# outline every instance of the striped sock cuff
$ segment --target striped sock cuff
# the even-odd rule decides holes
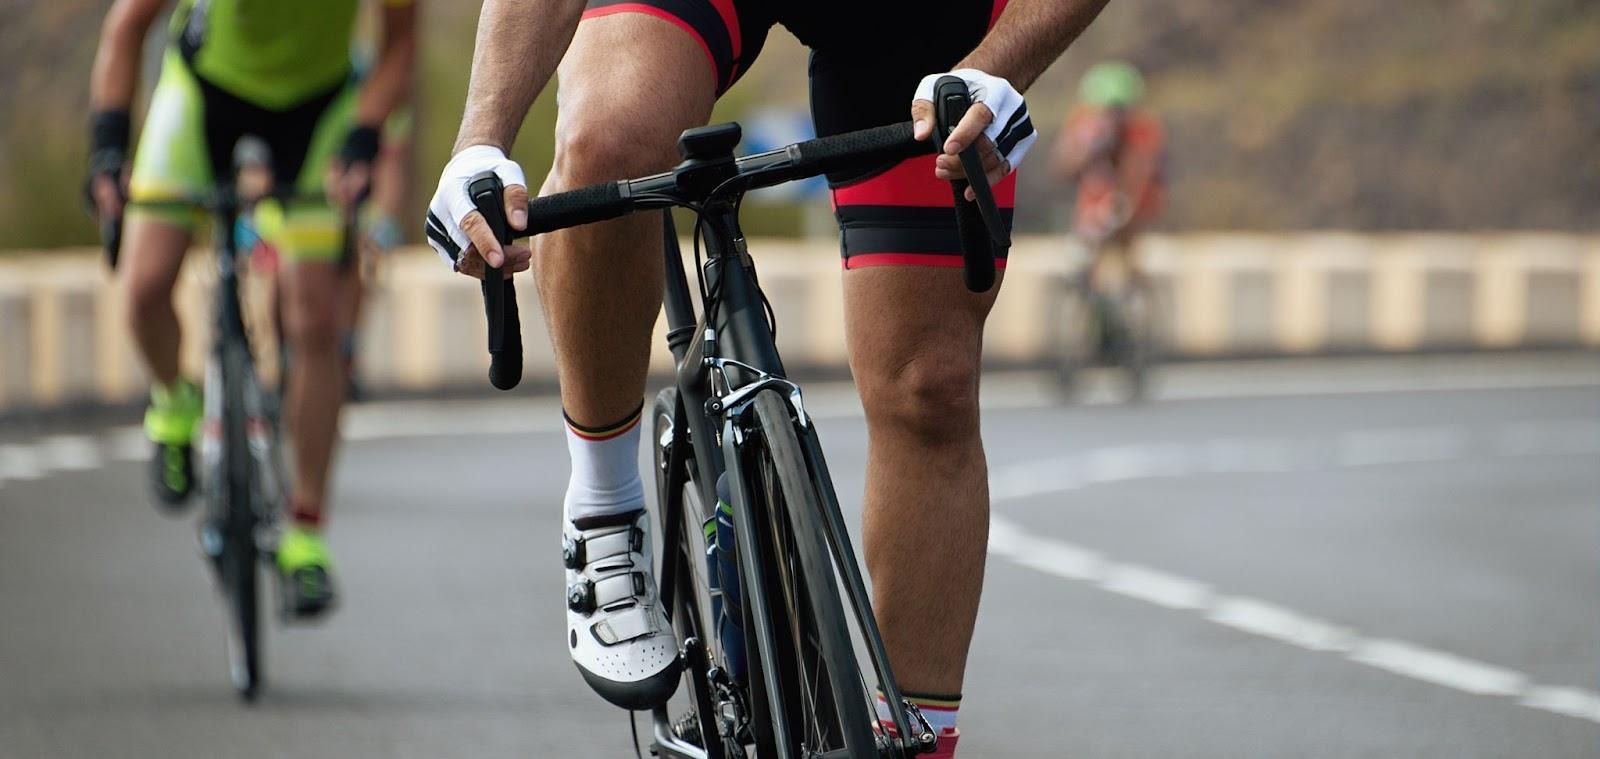
[[[613,439],[626,433],[639,423],[642,415],[643,401],[640,406],[622,420],[609,424],[591,427],[579,424],[575,421],[563,410],[563,418],[569,430],[578,437],[591,442],[598,442]]]

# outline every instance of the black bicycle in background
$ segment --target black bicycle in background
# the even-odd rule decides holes
[[[667,343],[676,361],[676,383],[656,396],[651,412],[660,535],[659,595],[681,643],[683,689],[653,716],[652,753],[662,757],[726,759],[787,759],[907,757],[932,750],[937,737],[896,685],[815,428],[796,384],[787,378],[773,339],[775,324],[739,225],[739,202],[747,191],[832,172],[866,169],[935,150],[970,104],[963,81],[946,76],[935,90],[939,125],[934,141],[914,141],[910,122],[814,140],[735,159],[740,127],[726,124],[688,130],[678,141],[684,161],[670,172],[537,198],[530,203],[527,234],[537,234],[650,209],[687,208],[699,214],[694,236],[700,298],[698,317],[669,214],[665,222]],[[962,155],[978,202],[963,201],[966,182],[954,183],[969,289],[987,291],[995,281],[995,249],[1010,243],[989,230],[1003,230],[975,150]],[[491,381],[503,390],[515,385],[522,371],[519,326],[513,284],[491,268],[483,285],[490,325]],[[503,243],[510,242],[498,180],[489,172],[474,178],[468,191]],[[892,716],[881,721],[874,709],[875,690],[883,692]]]
[[[278,432],[277,398],[259,382],[239,283],[247,252],[238,248],[237,222],[253,203],[263,198],[270,183],[270,153],[264,142],[247,135],[234,148],[234,182],[204,195],[134,202],[130,206],[184,211],[203,210],[211,215],[216,252],[216,282],[212,310],[212,341],[203,376],[203,419],[199,436],[199,483],[204,503],[199,529],[200,548],[211,566],[227,616],[226,648],[232,682],[241,699],[253,702],[263,682],[260,574],[276,578],[276,549],[286,478]],[[343,262],[352,261],[357,231],[352,221],[346,221]],[[105,237],[108,259],[115,268],[120,232]],[[326,202],[323,198],[273,193],[283,203]],[[279,616],[288,617],[280,588]]]

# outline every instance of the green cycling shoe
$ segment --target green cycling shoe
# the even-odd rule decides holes
[[[322,536],[318,531],[299,526],[289,526],[281,535],[277,550],[277,560],[285,614],[294,619],[313,619],[332,609],[335,598],[331,557]]]
[[[151,473],[154,494],[160,503],[173,510],[181,509],[195,489],[196,480],[192,442],[204,411],[200,391],[192,382],[181,380],[170,388],[152,387],[151,401],[144,418],[144,429],[155,448],[151,462]]]

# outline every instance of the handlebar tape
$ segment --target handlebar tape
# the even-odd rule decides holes
[[[625,191],[625,182],[610,182],[534,198],[529,202],[527,234],[532,235],[615,218],[625,215],[634,209],[633,201]]]
[[[932,141],[916,141],[913,136],[912,123],[905,122],[809,140],[796,144],[793,148],[795,168],[805,174],[817,174],[859,167],[862,163],[874,160],[899,160],[916,155],[934,152],[936,148]]]

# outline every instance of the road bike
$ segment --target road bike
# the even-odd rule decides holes
[[[185,212],[200,210],[211,214],[215,241],[217,279],[212,301],[212,335],[203,377],[203,413],[199,437],[198,480],[204,503],[199,530],[200,546],[211,567],[227,617],[226,648],[232,684],[243,701],[255,701],[263,682],[261,572],[277,580],[276,551],[286,479],[278,426],[277,395],[263,388],[257,373],[241,290],[241,272],[247,260],[236,233],[241,215],[256,198],[230,183],[205,194],[131,202],[132,207]],[[267,146],[259,140],[248,136],[238,142],[234,151],[235,173],[270,166]],[[352,260],[357,231],[353,221],[345,222],[342,265]],[[274,194],[283,204],[327,202],[320,196]],[[115,266],[119,233],[106,239],[108,259]],[[286,589],[278,587],[280,617],[287,618]]]
[[[776,325],[738,221],[740,201],[747,191],[832,172],[850,172],[891,165],[909,156],[933,152],[970,104],[967,88],[959,78],[946,77],[936,86],[937,139],[916,142],[909,122],[804,142],[735,159],[741,129],[732,123],[687,130],[678,141],[683,162],[669,172],[543,196],[528,203],[528,236],[650,209],[688,208],[698,215],[694,233],[700,311],[695,306],[669,214],[665,227],[667,343],[676,363],[675,384],[656,396],[651,411],[659,532],[659,596],[679,638],[683,687],[672,703],[652,712],[652,753],[682,759],[793,759],[906,757],[932,750],[937,736],[897,687],[817,434],[799,387],[787,377],[773,339]],[[953,183],[968,288],[986,292],[995,282],[995,250],[1009,244],[974,148],[962,155],[977,201],[964,201],[965,182]],[[490,381],[504,390],[521,377],[520,329],[512,281],[490,268],[482,285],[489,322]],[[487,172],[472,178],[468,192],[503,243],[510,243],[498,178]],[[880,692],[889,708],[888,720],[878,718],[873,703]]]
[[[1130,401],[1141,401],[1147,392],[1151,367],[1157,359],[1159,350],[1155,327],[1158,301],[1148,277],[1133,264],[1134,250],[1114,247],[1118,231],[1128,222],[1125,210],[1100,229],[1078,234],[1089,256],[1080,269],[1069,272],[1060,279],[1045,322],[1050,326],[1050,360],[1060,397],[1070,401],[1079,390],[1085,370],[1100,366],[1118,369],[1123,381],[1123,397]]]

